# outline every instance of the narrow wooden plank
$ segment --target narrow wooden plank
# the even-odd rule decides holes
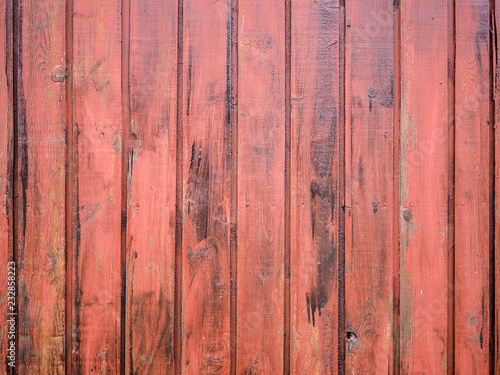
[[[401,372],[406,373],[444,373],[447,369],[447,358],[450,354],[447,329],[448,299],[448,281],[447,277],[449,244],[448,205],[449,168],[453,161],[449,156],[448,131],[453,128],[452,119],[448,117],[449,92],[448,87],[448,32],[449,22],[447,1],[418,1],[410,0],[401,3],[402,36],[401,43],[402,56],[401,65],[402,82],[400,202],[401,259]]]
[[[231,162],[231,134],[229,113],[230,75],[230,4],[223,2],[206,3],[202,0],[185,0],[183,16],[184,24],[184,105],[183,135],[184,167],[183,261],[184,277],[184,343],[183,362],[185,374],[229,374],[230,356],[230,246]]]
[[[490,1],[479,1],[461,0],[456,2],[456,13],[460,15],[456,20],[455,128],[455,314],[455,372],[466,374],[489,374],[490,309],[489,272],[490,234],[493,229],[490,225],[490,165],[493,155],[490,155],[491,131],[493,125],[492,110],[490,47]]]
[[[346,373],[392,373],[392,328],[393,306],[392,286],[394,201],[393,186],[393,129],[394,34],[393,29],[393,3],[385,1],[373,1],[368,4],[361,1],[351,1],[346,8],[346,157],[346,272],[345,276],[346,320],[346,336],[347,342]]]
[[[75,157],[74,186],[76,191],[74,195],[75,223],[73,244],[74,286],[73,328],[73,372],[78,373],[116,373],[120,371],[120,340],[121,266],[120,257],[121,211],[121,79],[121,9],[119,0],[106,1],[74,1],[73,31],[74,75],[74,97]]]
[[[15,329],[15,323],[17,319],[11,320],[16,307],[15,292],[15,279],[16,267],[10,262],[14,261],[13,254],[14,229],[13,214],[13,179],[14,155],[13,82],[13,1],[5,1],[0,4],[0,229],[0,246],[3,250],[0,256],[0,263],[4,271],[0,277],[0,311],[0,355],[4,360],[1,367],[3,373],[12,375],[15,364],[15,355],[10,358],[12,348],[15,352],[15,332],[11,331],[11,327]],[[10,265],[14,269],[8,269]]]
[[[280,373],[283,369],[284,281],[284,199],[285,127],[284,68],[285,52],[284,1],[239,0],[239,54],[238,171],[238,238],[237,319],[238,325],[236,373]]]
[[[18,51],[17,68],[17,94],[16,185],[16,260],[18,265],[19,341],[18,366],[16,370],[21,373],[40,374],[50,373],[61,374],[65,372],[64,361],[65,308],[64,290],[65,266],[65,87],[66,70],[65,65],[65,34],[59,31],[65,27],[65,3],[57,0],[43,2],[24,0],[18,2],[15,14],[19,34],[17,44]]]
[[[491,334],[494,338],[494,342],[490,342],[492,357],[491,369],[496,373],[500,373],[500,133],[499,129],[500,119],[500,46],[499,42],[500,34],[500,2],[496,0],[493,3],[491,26],[492,30],[492,67],[494,76],[493,83],[494,113],[494,162],[495,172],[493,181],[494,193],[494,212],[495,218],[494,225],[494,252],[490,253],[491,269],[492,273],[491,277],[491,287],[494,299],[494,311],[492,311],[491,330]]]
[[[143,0],[130,0],[130,126],[128,143],[129,153],[129,168],[127,180],[128,195],[127,200],[127,292],[126,373],[134,374],[143,373],[168,374],[173,373],[173,335],[175,242],[176,119],[177,2],[173,0],[154,2]]]
[[[292,20],[291,80],[292,116],[291,185],[292,193],[291,226],[292,312],[291,373],[337,374],[338,342],[337,338],[338,324],[338,289],[337,271],[339,206],[338,201],[339,147],[338,121],[339,103],[339,10],[337,1],[317,1],[292,2]]]

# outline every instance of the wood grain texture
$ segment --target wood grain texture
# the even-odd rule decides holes
[[[141,0],[132,0],[130,8],[130,126],[128,144],[129,151],[127,185],[127,284],[126,373],[133,374],[145,373],[170,374],[173,370],[173,341],[175,236],[176,130],[176,96],[177,26],[176,1],[168,0],[153,2]]]
[[[238,167],[238,251],[237,308],[238,332],[237,373],[251,374],[256,373],[278,373],[283,371],[284,279],[284,169],[285,157],[284,62],[285,52],[284,1],[239,0],[239,58]]]
[[[463,1],[456,2],[456,12],[462,16],[456,18],[455,128],[455,323],[455,372],[466,374],[489,374],[490,308],[490,268],[489,263],[491,230],[490,222],[492,213],[490,209],[491,155],[492,117],[491,64],[488,64],[490,52],[490,3],[486,1]]]
[[[73,33],[74,67],[74,97],[75,157],[74,184],[76,191],[73,204],[75,208],[73,250],[74,303],[73,312],[73,372],[78,373],[118,373],[120,369],[120,348],[121,274],[120,244],[122,219],[121,208],[121,153],[121,21],[120,1],[74,1]]]
[[[291,226],[292,312],[291,373],[337,374],[338,342],[337,336],[338,324],[338,287],[337,272],[339,208],[338,204],[339,144],[339,37],[339,10],[337,1],[305,1],[292,3],[291,101],[292,107],[291,182]]]
[[[0,247],[0,266],[0,355],[6,356],[8,345],[8,261],[16,259],[18,276],[17,372],[25,374],[223,374],[446,373],[483,374],[500,372],[500,245],[499,193],[500,53],[497,40],[500,5],[494,0],[351,0],[5,0],[0,2]],[[13,373],[4,359],[0,373]]]
[[[499,129],[500,119],[500,45],[499,41],[500,35],[500,2],[495,0],[493,4],[491,24],[492,32],[492,54],[493,84],[494,114],[494,168],[495,166],[494,183],[495,192],[494,201],[494,213],[495,217],[494,226],[494,251],[491,255],[491,270],[494,275],[490,275],[494,292],[493,298],[494,304],[494,311],[491,311],[492,317],[491,325],[493,339],[490,343],[491,351],[493,353],[491,366],[494,372],[500,373],[500,133]]]
[[[61,374],[65,372],[64,361],[65,305],[64,293],[65,255],[65,85],[66,70],[65,65],[65,45],[64,34],[59,31],[65,27],[65,3],[58,0],[42,2],[24,0],[17,3],[16,14],[19,34],[17,68],[17,99],[16,182],[16,259],[18,267],[19,339],[18,372],[34,374]]]
[[[409,1],[401,2],[402,37],[401,42],[401,72],[402,78],[400,202],[401,258],[401,373],[443,373],[447,371],[448,343],[447,323],[449,282],[447,278],[449,241],[448,212],[449,187],[448,172],[451,162],[448,150],[448,132],[453,120],[448,117],[448,95],[454,95],[448,92],[448,5],[446,1]]]
[[[0,263],[5,270],[0,277],[0,356],[5,359],[8,353],[12,339],[10,328],[7,321],[12,318],[10,307],[16,308],[14,298],[8,297],[15,297],[15,290],[10,289],[14,294],[9,294],[9,282],[15,282],[7,272],[8,263],[13,261],[14,230],[13,213],[13,191],[14,141],[13,70],[13,1],[5,1],[0,4],[0,247],[3,249],[0,256]],[[12,367],[8,366],[6,359],[0,367],[3,374],[13,374]]]
[[[232,165],[231,160],[231,134],[229,113],[230,77],[230,5],[224,1],[208,3],[200,0],[184,0],[184,81],[183,160],[184,192],[183,258],[184,280],[184,351],[183,358],[184,374],[229,374],[230,356],[230,218]]]
[[[393,50],[393,7],[391,2],[377,1],[369,3],[353,1],[348,4],[346,15],[346,154],[346,263],[345,267],[346,327],[339,327],[346,330],[347,347],[346,360],[346,373],[365,373],[373,371],[379,373],[392,373],[392,308],[393,220],[394,205],[393,198],[393,128],[393,87],[394,73]]]

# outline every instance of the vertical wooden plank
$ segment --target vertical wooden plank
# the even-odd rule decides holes
[[[11,325],[8,321],[12,319],[15,307],[15,290],[11,287],[15,285],[15,270],[7,268],[12,265],[13,257],[14,226],[13,217],[13,187],[14,145],[13,99],[13,1],[3,1],[0,5],[0,229],[0,246],[3,250],[1,254],[0,261],[4,271],[0,278],[0,338],[0,355],[4,360],[1,367],[3,373],[12,375],[14,367],[9,366],[13,358],[9,359],[11,349],[15,348],[15,333],[10,330]]]
[[[284,173],[285,127],[284,66],[285,52],[284,1],[250,0],[239,0],[239,87],[238,138],[239,142],[238,157],[238,247],[237,316],[238,326],[237,349],[237,373],[278,373],[283,371],[284,277]]]
[[[455,128],[455,290],[455,372],[467,374],[489,374],[490,308],[489,273],[490,239],[492,228],[489,221],[493,219],[490,204],[491,161],[494,155],[490,154],[493,128],[492,107],[490,49],[490,2],[486,0],[480,1],[461,0],[456,2],[456,23]]]
[[[339,327],[346,330],[347,348],[346,373],[392,372],[392,319],[393,315],[392,272],[394,250],[393,231],[394,210],[393,177],[393,160],[394,156],[393,131],[394,57],[393,2],[377,1],[368,3],[353,1],[346,4],[346,207],[346,307],[346,327]]]
[[[291,184],[292,194],[291,224],[292,314],[291,373],[337,374],[338,342],[337,338],[338,324],[338,289],[337,269],[339,208],[338,203],[339,143],[338,126],[339,98],[339,10],[337,1],[319,1],[292,2],[292,35],[291,86],[292,109]]]
[[[154,2],[142,0],[130,0],[130,128],[127,142],[129,151],[127,212],[127,297],[126,372],[131,374],[142,373],[169,374],[173,372],[173,338],[175,241],[176,123],[177,2],[173,0]]]
[[[184,282],[184,343],[183,362],[185,374],[229,374],[230,356],[230,241],[231,167],[231,134],[229,113],[230,75],[230,4],[225,1],[208,3],[202,0],[185,0],[183,16],[184,24],[184,102],[183,107],[184,195],[183,256]]]
[[[24,0],[16,3],[15,15],[19,33],[17,43],[18,53],[16,61],[17,85],[16,194],[16,255],[19,275],[18,288],[19,347],[17,371],[21,373],[39,374],[46,373],[61,374],[65,372],[64,361],[65,308],[64,290],[65,284],[65,106],[65,34],[60,32],[65,26],[65,2],[57,0],[43,2]]]
[[[446,371],[449,352],[449,339],[447,331],[448,293],[449,284],[447,279],[449,239],[450,228],[448,221],[449,182],[448,178],[450,165],[453,161],[449,156],[448,131],[453,128],[452,119],[448,115],[449,92],[448,87],[448,66],[454,62],[448,57],[448,1],[420,1],[408,0],[401,3],[402,36],[401,43],[402,56],[401,63],[402,80],[400,202],[401,257],[401,371],[405,373],[442,373]]]
[[[73,245],[74,263],[73,354],[73,372],[78,373],[116,373],[120,371],[120,347],[121,261],[120,257],[121,229],[121,123],[121,9],[119,0],[105,1],[74,1],[73,31],[74,75],[74,87],[75,167],[74,184],[76,191],[74,198],[75,220]]]
[[[500,133],[499,129],[500,119],[500,46],[499,42],[500,20],[500,2],[494,0],[492,4],[491,20],[492,36],[492,67],[494,76],[493,83],[494,113],[494,155],[493,164],[495,169],[495,173],[493,182],[494,192],[494,213],[495,217],[494,236],[494,251],[491,255],[491,271],[493,271],[492,282],[495,311],[491,312],[492,319],[490,322],[494,342],[490,342],[491,352],[493,353],[491,367],[495,373],[500,373],[500,270]]]

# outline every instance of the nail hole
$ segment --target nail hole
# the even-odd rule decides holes
[[[352,342],[356,342],[357,340],[357,334],[356,336],[355,332],[351,331],[347,331],[346,335],[347,341]]]

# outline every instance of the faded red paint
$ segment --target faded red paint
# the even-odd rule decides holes
[[[3,267],[13,257],[17,263],[18,320],[17,353],[19,373],[195,374],[486,373],[499,372],[498,295],[500,290],[498,197],[499,151],[496,128],[499,121],[498,88],[497,4],[487,1],[337,1],[241,0],[219,1],[183,0],[47,0],[5,1],[0,6],[0,241]],[[0,355],[7,355],[7,272],[0,276]],[[13,373],[3,360],[1,373]]]

